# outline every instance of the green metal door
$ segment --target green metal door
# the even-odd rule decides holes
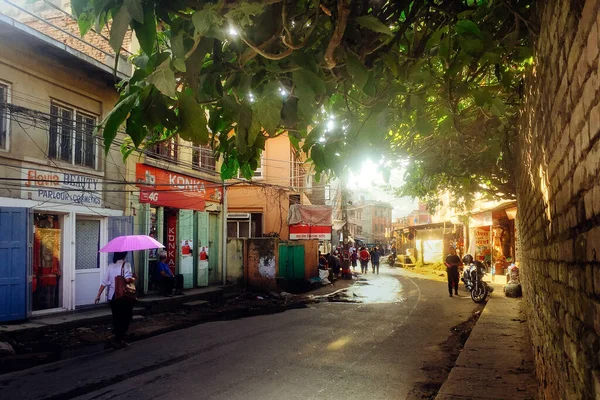
[[[184,288],[188,289],[193,287],[193,268],[194,262],[192,249],[195,244],[193,240],[194,234],[194,223],[193,219],[194,211],[190,210],[179,210],[177,231],[178,251],[179,273],[183,275],[184,281]]]
[[[209,245],[209,213],[205,212],[197,212],[197,219],[198,233],[197,237],[198,259],[197,285],[200,287],[208,286],[209,282],[209,263],[207,254],[210,252]]]
[[[209,216],[209,261],[208,265],[209,277],[209,283],[218,283],[222,281],[220,274],[219,267],[219,229],[219,218],[217,214],[212,214],[212,212]]]
[[[279,275],[285,279],[287,287],[297,287],[303,283],[305,274],[304,255],[304,245],[296,245],[280,244],[279,249]]]

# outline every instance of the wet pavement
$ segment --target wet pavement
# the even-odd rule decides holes
[[[0,390],[20,399],[172,399],[411,399],[432,398],[452,367],[455,341],[461,339],[453,328],[470,319],[478,307],[463,292],[461,297],[447,298],[446,284],[419,278],[403,270],[382,267],[381,274],[361,276],[352,287],[337,292],[338,297],[347,301],[322,301],[303,309],[295,309],[276,314],[203,324],[142,340],[121,351],[109,351],[46,365],[0,377]]]

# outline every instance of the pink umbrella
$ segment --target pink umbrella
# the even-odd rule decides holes
[[[98,251],[109,253],[130,251],[162,248],[166,247],[150,236],[144,235],[130,235],[126,236],[120,236],[113,239]]]

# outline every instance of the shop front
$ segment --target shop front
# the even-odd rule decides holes
[[[99,248],[111,238],[122,234],[131,233],[132,226],[130,218],[123,217],[123,211],[104,208],[102,177],[54,170],[47,167],[21,167],[22,184],[19,197],[0,197],[0,249],[6,268],[0,270],[0,321],[24,319],[29,316],[74,309],[79,306],[93,304],[101,279],[101,273],[108,262],[107,255],[98,253]]]
[[[472,215],[469,226],[470,230],[470,243],[469,250],[474,257],[488,265],[492,274],[499,275],[504,275],[507,271],[508,266],[512,263],[516,261],[516,255],[517,235],[515,219],[517,209],[514,203],[509,203],[495,208],[495,209]]]
[[[165,245],[166,261],[173,273],[184,275],[184,288],[200,287],[222,282],[220,248],[220,231],[223,190],[222,184],[217,183],[142,163],[136,163],[136,181],[139,188],[139,233],[154,237]],[[158,290],[157,267],[161,250],[145,251],[139,262],[142,267],[141,284],[144,293],[151,293]]]

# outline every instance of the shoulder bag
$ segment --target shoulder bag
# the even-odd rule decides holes
[[[125,261],[121,268],[121,274],[115,277],[115,290],[114,299],[122,299],[130,301],[136,301],[136,290],[135,281],[128,283],[124,275],[124,269]],[[133,277],[133,270],[132,275]]]

